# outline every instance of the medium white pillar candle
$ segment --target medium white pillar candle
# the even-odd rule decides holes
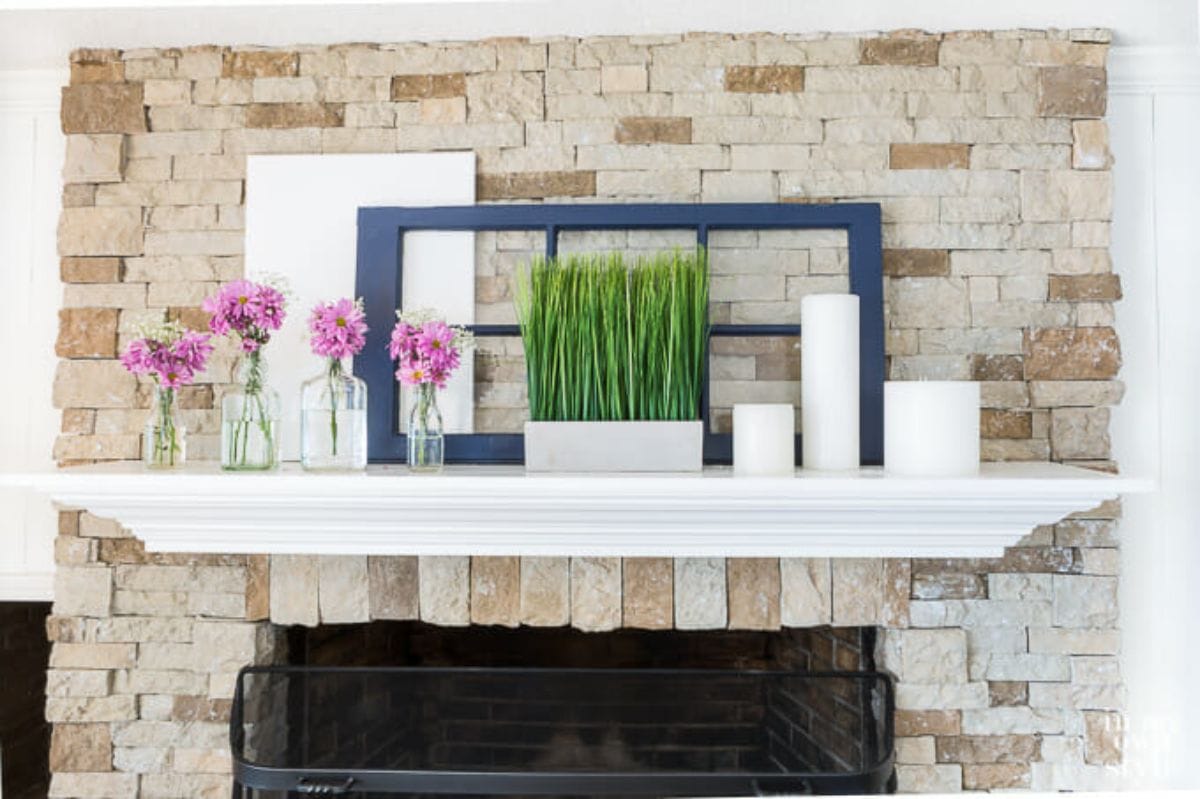
[[[980,450],[980,389],[978,383],[966,381],[913,381],[909,382],[886,382],[884,386],[884,466],[888,473],[911,476],[968,476],[978,473]]]
[[[794,407],[790,404],[735,404],[733,408],[733,442],[734,474],[741,476],[792,475],[795,468],[795,452],[794,448],[795,428]]]
[[[825,470],[845,470],[858,468],[860,461],[859,370],[859,297],[849,294],[819,294],[804,296],[801,301],[801,366],[802,464],[806,469]]]

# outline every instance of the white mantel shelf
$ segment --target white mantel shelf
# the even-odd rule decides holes
[[[1122,494],[1150,490],[1150,482],[1049,463],[985,464],[977,477],[931,479],[888,476],[870,467],[847,473],[796,472],[795,477],[735,479],[728,469],[708,469],[697,475],[531,475],[518,466],[451,466],[439,475],[410,475],[403,466],[372,467],[364,473],[305,473],[293,464],[271,473],[223,473],[212,464],[191,465],[177,472],[147,472],[133,463],[68,468],[46,473],[0,476],[0,484],[25,485],[66,506],[117,520],[155,552],[392,555],[468,555],[774,557],[996,557],[1038,525],[1051,523]]]

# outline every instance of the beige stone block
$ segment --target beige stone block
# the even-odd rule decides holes
[[[915,737],[896,737],[896,763],[906,765],[933,765],[936,761],[935,740],[934,736],[919,736]]]
[[[370,583],[366,556],[322,556],[317,559],[319,610],[322,624],[357,623],[370,620]]]
[[[1123,759],[1123,721],[1120,712],[1085,711],[1083,714],[1085,726],[1085,761],[1090,764],[1105,765],[1119,765]]]
[[[1055,408],[1051,413],[1050,438],[1054,457],[1058,459],[1104,459],[1110,456],[1111,446],[1108,430],[1110,413],[1108,408]]]
[[[284,555],[272,555],[270,565],[270,617],[274,623],[282,625],[300,625],[313,627],[320,623],[318,598],[318,567],[316,558],[308,556]]]
[[[467,102],[466,97],[457,97],[424,99],[419,102],[419,112],[421,122],[427,124],[461,124],[466,122],[467,114]]]
[[[899,328],[920,328],[925,329],[970,327],[971,319],[967,282],[959,278],[914,277],[890,280],[888,296],[891,326]]]
[[[46,720],[54,724],[85,724],[130,721],[138,717],[137,699],[127,694],[101,697],[47,697],[45,710]]]
[[[857,626],[879,624],[883,602],[883,561],[877,559],[845,558],[831,560],[832,596],[832,616],[834,625]]]
[[[988,686],[986,682],[969,682],[967,683],[936,683],[932,684],[910,683],[899,683],[896,689],[896,708],[906,710],[958,710],[988,708],[989,704]]]
[[[956,793],[962,791],[962,766],[957,764],[921,765],[912,765],[898,764],[896,768],[897,784],[898,791],[906,793]]]
[[[601,91],[605,93],[632,92],[643,92],[647,90],[648,84],[648,76],[646,66],[639,64],[632,64],[622,65],[602,65],[600,72]]]
[[[724,558],[676,558],[674,580],[675,628],[683,630],[719,629],[727,626],[728,614],[726,565]]]
[[[1058,170],[1044,172],[1030,171],[1022,172],[1020,186],[1023,219],[1027,221],[1110,220],[1112,212],[1112,193],[1111,174],[1106,171],[1087,172]]]
[[[789,627],[807,627],[828,624],[833,620],[833,592],[829,558],[781,558],[779,562],[780,576],[780,622]]]
[[[55,643],[52,649],[50,660],[50,668],[79,669],[124,669],[133,668],[135,661],[137,648],[135,644],[97,643]]]
[[[115,408],[128,407],[133,403],[136,391],[136,380],[116,361],[75,361],[59,361],[56,372],[53,394],[54,407],[59,408],[82,407],[87,408]]]
[[[530,626],[564,626],[571,622],[570,562],[568,558],[552,557],[522,557],[520,565],[520,605],[521,623]]]
[[[738,630],[774,630],[780,627],[780,610],[781,576],[779,560],[772,558],[731,558],[726,561],[728,596],[729,629]]]
[[[52,775],[48,795],[52,799],[114,799],[118,797],[132,797],[138,795],[139,775],[135,773],[105,772],[78,772],[72,773],[55,771]]]
[[[895,632],[895,639],[900,650],[900,680],[910,683],[967,683],[967,639],[964,630],[906,630]]]
[[[142,213],[140,209],[128,208],[111,208],[84,207],[80,208],[64,208],[60,217],[58,229],[58,254],[65,256],[108,256],[141,255],[143,251],[143,236]]]
[[[372,620],[416,620],[419,616],[418,558],[414,557],[368,557],[370,592],[370,615]]]
[[[507,557],[471,557],[471,587],[470,610],[472,624],[515,627],[520,624],[520,558]]]
[[[234,671],[256,662],[259,624],[227,621],[200,621],[195,624],[192,668],[199,671],[218,672]]]
[[[1116,577],[1054,574],[1053,579],[1054,601],[1054,625],[1060,627],[1089,628],[1106,628],[1115,626],[1118,617],[1117,594],[1117,581]]]
[[[570,562],[571,621],[573,627],[586,631],[595,632],[617,629],[622,623],[622,587],[621,560],[617,558],[572,558]]]
[[[469,119],[473,122],[500,122],[544,119],[543,88],[541,74],[526,72],[499,72],[468,75],[466,79],[466,91]]]
[[[66,136],[66,155],[63,170],[63,183],[100,183],[117,182],[122,180],[125,163],[124,146],[124,137],[118,134],[78,134]]]
[[[422,621],[445,626],[464,626],[470,623],[469,601],[470,597],[470,558],[455,556],[421,556],[418,562],[419,584],[419,608]]]
[[[321,98],[315,78],[307,77],[259,77],[252,81],[252,101],[258,103],[305,103],[314,102]]]
[[[46,693],[47,697],[102,697],[110,694],[112,687],[112,672],[105,671],[51,669],[47,672]]]
[[[775,172],[760,171],[756,172],[706,171],[702,173],[701,199],[705,202],[756,202],[775,201],[779,196],[779,189]]]
[[[53,611],[57,615],[76,616],[104,617],[110,614],[112,602],[112,573],[108,568],[100,567],[70,568],[60,565],[55,574],[54,604]]]
[[[1102,170],[1110,168],[1112,164],[1112,158],[1109,148],[1108,126],[1104,120],[1074,120],[1072,126],[1074,139],[1072,153],[1072,165],[1075,169],[1086,170]]]
[[[1054,708],[1006,707],[995,707],[984,709],[964,709],[962,719],[963,733],[969,735],[1024,735],[1043,734],[1052,735],[1061,733],[1065,730],[1063,710]]]

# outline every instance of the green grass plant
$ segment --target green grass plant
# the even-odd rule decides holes
[[[525,352],[531,420],[540,421],[695,420],[699,414],[708,331],[707,312],[709,288],[707,258],[703,249],[659,253],[629,261],[620,253],[566,255],[553,259],[538,257],[517,272],[515,291],[517,313]]]

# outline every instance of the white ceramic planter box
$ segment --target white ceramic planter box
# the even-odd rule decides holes
[[[530,472],[700,472],[703,464],[703,421],[622,421],[618,422],[526,422],[525,427],[525,467]]]

